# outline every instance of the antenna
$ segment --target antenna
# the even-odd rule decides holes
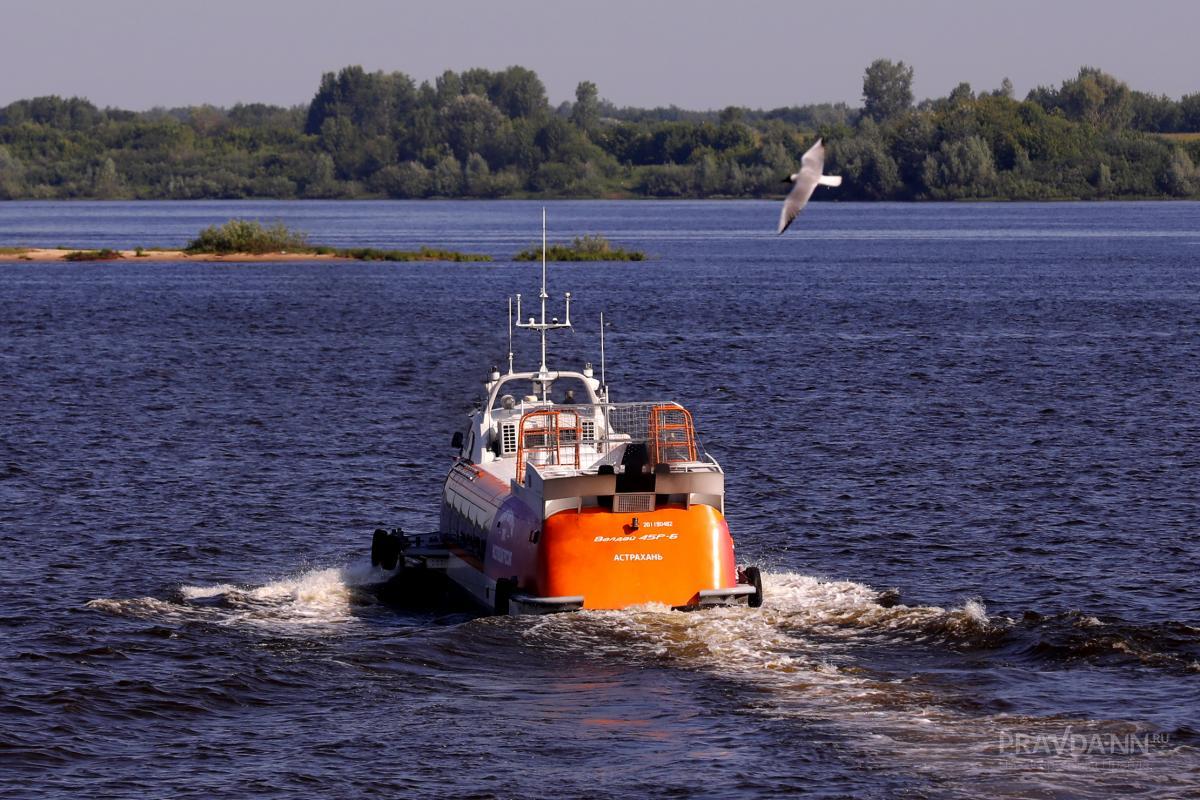
[[[545,322],[545,302],[548,297],[546,289],[547,279],[547,231],[546,210],[544,206],[542,209],[542,256],[541,260],[542,264],[541,287],[540,296],[542,308],[542,321]]]
[[[513,300],[511,296],[508,299],[508,351],[507,355],[508,359],[508,374],[513,374],[513,350],[512,343],[513,321]]]
[[[521,313],[521,295],[517,293],[517,318],[516,327],[534,330],[540,333],[541,339],[541,360],[539,370],[539,376],[545,376],[548,372],[546,362],[546,335],[548,331],[565,328],[571,328],[570,314],[571,292],[565,293],[565,318],[563,322],[559,322],[557,318],[553,318],[549,323],[546,318],[546,302],[549,296],[547,292],[547,252],[546,211],[544,206],[542,212],[542,279],[539,297],[541,304],[541,321],[537,321],[531,316],[527,322],[520,321]],[[542,380],[543,394],[545,394],[546,382]]]
[[[601,376],[601,391],[603,396],[603,400],[607,403],[607,388],[605,372],[605,331],[604,312],[600,311],[600,344]]]

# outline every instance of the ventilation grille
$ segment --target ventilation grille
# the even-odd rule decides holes
[[[508,455],[516,452],[517,448],[517,426],[516,422],[508,422],[501,425],[501,455]]]
[[[651,493],[638,493],[634,494],[618,494],[614,496],[614,513],[626,513],[649,512],[653,511],[655,506],[655,495]]]
[[[583,443],[591,444],[595,444],[595,422],[592,420],[582,420],[581,422],[582,436]]]

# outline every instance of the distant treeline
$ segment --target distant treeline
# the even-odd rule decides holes
[[[776,194],[817,135],[828,144],[827,171],[846,177],[842,187],[823,193],[828,199],[1032,199],[1197,197],[1200,191],[1200,92],[1175,100],[1134,90],[1105,72],[1087,67],[1058,87],[1039,87],[1018,101],[1007,78],[995,91],[977,92],[963,82],[946,97],[914,103],[911,66],[878,59],[864,73],[862,108],[832,103],[757,111],[733,106],[720,111],[618,108],[600,99],[595,83],[580,82],[575,101],[551,108],[541,79],[527,68],[452,70],[419,85],[404,73],[369,73],[357,66],[324,75],[310,105],[288,108],[253,103],[225,109],[206,106],[139,112],[98,108],[84,99],[51,96],[19,101],[0,109],[0,198],[241,198],[488,197],[752,197]]]

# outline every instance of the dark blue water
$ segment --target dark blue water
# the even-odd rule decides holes
[[[549,205],[551,239],[595,232],[651,254],[649,263],[551,266],[551,293],[574,292],[577,329],[551,342],[559,364],[598,361],[598,311],[610,318],[607,366],[615,400],[672,397],[693,409],[706,445],[728,471],[727,511],[741,558],[768,571],[765,608],[684,614],[651,609],[530,619],[476,619],[456,608],[399,609],[377,601],[364,551],[377,524],[431,531],[450,442],[490,366],[503,361],[507,294],[536,294],[537,267],[505,260],[539,237],[539,205],[531,203],[0,203],[0,246],[180,246],[202,226],[237,216],[286,221],[323,243],[407,247],[426,244],[493,254],[496,264],[0,264],[0,797],[423,796],[526,797],[1021,797],[1198,796],[1200,784],[1200,204],[812,205],[784,237],[777,237],[773,203],[562,202]],[[897,588],[901,604],[883,609],[877,592]],[[531,363],[534,341],[519,340],[518,363]]]

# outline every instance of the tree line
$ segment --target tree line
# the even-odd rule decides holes
[[[1058,86],[1039,87],[1017,100],[1008,80],[989,92],[961,83],[946,96],[914,102],[912,66],[880,58],[864,70],[862,105],[816,104],[766,110],[730,107],[717,111],[624,108],[601,99],[595,83],[580,82],[573,101],[553,107],[537,74],[525,68],[452,70],[419,85],[405,73],[368,72],[355,65],[324,75],[310,104],[287,108],[257,103],[132,111],[97,107],[85,99],[52,96],[21,100],[0,109],[0,199],[401,198],[448,197],[756,197],[775,194],[817,135],[827,143],[827,171],[846,178],[827,198],[907,200],[1156,198],[1200,197],[1200,92],[1176,99],[1135,90],[1101,70],[1087,66]]]

